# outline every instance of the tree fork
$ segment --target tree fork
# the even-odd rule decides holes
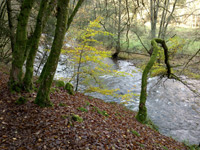
[[[142,77],[141,91],[140,96],[139,110],[136,116],[136,119],[141,123],[146,123],[147,113],[146,103],[147,93],[147,78],[148,74],[154,63],[157,57],[158,52],[159,48],[157,44],[158,43],[160,43],[162,46],[164,50],[165,58],[165,62],[167,70],[167,75],[169,79],[171,75],[171,68],[169,63],[168,48],[164,40],[160,39],[153,39],[151,42],[151,44],[153,48],[153,52],[150,59],[143,72]]]

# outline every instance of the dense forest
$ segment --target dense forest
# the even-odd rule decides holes
[[[200,1],[196,0],[0,0],[0,111],[0,149],[182,149],[200,149],[200,80]]]

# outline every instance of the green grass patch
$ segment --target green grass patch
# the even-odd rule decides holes
[[[145,121],[146,126],[147,126],[156,131],[160,130],[159,129],[159,127],[154,124],[148,117],[146,123]]]
[[[102,116],[108,117],[109,116],[107,112],[103,110],[104,111],[101,110],[97,107],[92,107],[94,108],[94,112],[95,111],[99,114],[104,115]]]
[[[140,135],[138,132],[132,129],[131,128],[131,133],[132,133],[137,136],[139,137]]]
[[[82,112],[88,112],[88,110],[87,109],[83,107],[79,107],[78,110],[80,110]]]
[[[87,100],[86,102],[86,106],[90,106],[90,104]]]
[[[183,144],[190,150],[200,150],[200,147],[197,145],[192,144],[194,145],[189,144],[189,142],[187,141],[183,141]]]

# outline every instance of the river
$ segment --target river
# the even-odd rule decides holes
[[[164,78],[155,77],[148,79],[148,90],[147,103],[148,116],[159,128],[159,132],[167,136],[170,136],[175,139],[182,142],[185,141],[191,144],[199,144],[200,140],[200,98],[193,93],[184,85],[178,81],[173,80]],[[128,89],[135,94],[140,94],[141,84],[141,80],[142,72],[137,68],[133,66],[131,62],[124,60],[120,60],[114,63],[112,59],[106,59],[106,63],[112,64],[114,69],[121,71],[127,72],[132,74],[133,76],[120,77],[116,77],[109,75],[105,75],[101,77],[106,85],[113,88],[113,89],[118,88],[120,89],[119,94],[126,94]],[[68,69],[64,69],[66,65],[62,65],[62,60],[57,67],[57,71],[55,75],[56,78],[65,77],[63,78],[69,77],[70,73],[73,71],[73,67],[69,67]],[[98,98],[102,99],[108,102],[113,101],[120,103],[119,99],[97,93],[85,93],[88,95]],[[133,96],[132,101],[125,105],[132,110],[137,111],[139,102],[139,97]],[[200,81],[198,80],[187,79],[188,82],[195,85],[194,88],[197,88],[198,92],[200,92]],[[61,60],[65,59],[61,57]],[[186,81],[186,77],[184,77]]]

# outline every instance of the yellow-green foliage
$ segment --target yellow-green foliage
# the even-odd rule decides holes
[[[165,66],[158,66],[156,62],[154,65],[155,66],[153,66],[151,71],[150,74],[152,77],[166,74],[167,72],[167,70]]]
[[[186,41],[178,36],[174,36],[173,38],[169,38],[167,42],[167,45],[169,53],[169,59],[172,59],[175,55],[177,53],[182,51],[184,46],[186,42]],[[159,59],[161,59],[161,62],[164,62],[164,57],[165,59],[164,55],[164,51],[163,49],[159,49],[158,56]]]
[[[181,52],[182,51],[184,46],[186,43],[186,41],[178,36],[174,36],[174,37],[169,39],[167,43],[168,48],[169,50],[169,54],[170,58],[174,58],[173,57],[177,52]]]
[[[82,78],[81,83],[82,84],[86,85],[87,89],[86,88],[85,92],[97,92],[106,95],[111,95],[117,97],[121,97],[115,93],[115,92],[119,90],[120,89],[108,89],[108,88],[104,86],[103,82],[100,76],[105,75],[123,76],[130,75],[130,74],[123,72],[113,70],[111,65],[105,63],[105,59],[111,56],[111,51],[108,51],[100,49],[93,45],[101,45],[102,43],[96,40],[94,36],[100,35],[100,34],[105,36],[112,35],[109,33],[101,30],[101,26],[99,23],[102,19],[103,18],[99,17],[97,19],[89,23],[88,27],[87,27],[83,30],[82,30],[77,33],[78,37],[75,39],[78,39],[79,43],[73,48],[69,48],[66,50],[62,49],[62,53],[68,55],[73,64],[75,68],[76,71],[78,66],[77,64],[81,64],[81,68],[80,68],[79,72],[74,72],[76,73],[72,76],[75,77],[78,73],[80,78]],[[128,95],[123,95],[122,98],[123,99],[131,98],[130,94],[128,92]],[[98,87],[94,87],[93,84],[98,84]]]
[[[185,44],[185,40],[181,38],[178,36],[173,36],[175,37],[171,38],[167,41],[167,45],[169,54],[169,60],[174,59],[172,58],[176,55],[175,54],[182,51],[183,47]],[[150,74],[152,77],[160,75],[163,75],[167,73],[166,67],[164,62],[165,60],[164,52],[163,48],[160,48],[158,52],[158,54],[157,58],[160,59],[160,63],[154,63],[154,64],[150,72]]]

